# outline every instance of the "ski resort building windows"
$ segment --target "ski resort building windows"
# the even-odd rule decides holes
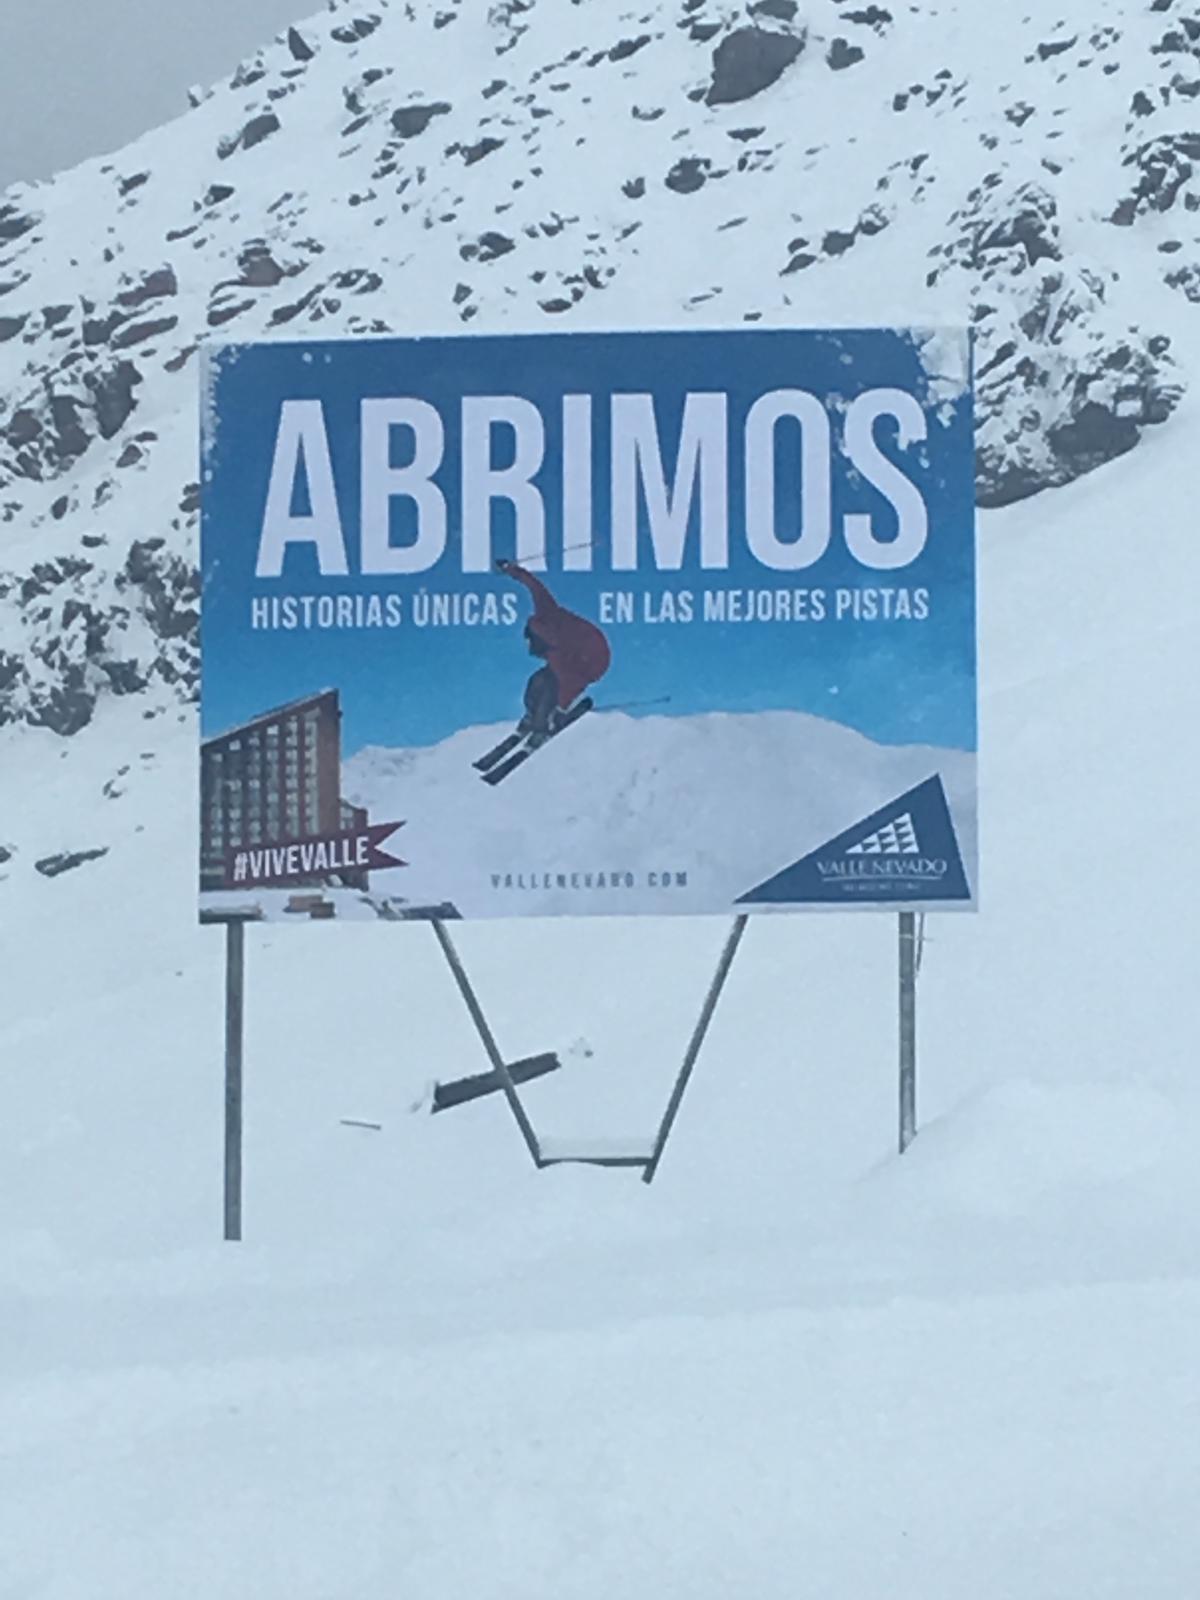
[[[330,690],[276,709],[203,742],[201,750],[202,888],[222,888],[225,854],[230,849],[291,841],[353,825],[363,814],[341,798],[340,706],[337,691]]]

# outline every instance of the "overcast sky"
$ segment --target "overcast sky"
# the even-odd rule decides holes
[[[214,81],[291,22],[321,10],[321,0],[0,0],[0,189],[21,178],[45,177],[91,156],[108,152],[185,110],[188,86]]]

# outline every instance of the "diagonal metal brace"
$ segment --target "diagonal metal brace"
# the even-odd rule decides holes
[[[489,1059],[532,1160],[539,1170],[543,1165],[536,1135],[519,1097],[512,1075],[500,1052],[456,949],[444,924],[439,919],[432,919],[432,927]]]
[[[432,926],[468,1010],[535,1166],[540,1169],[565,1162],[586,1161],[596,1165],[642,1167],[643,1183],[653,1182],[748,921],[748,913],[737,915],[723,949],[651,1151],[648,1157],[621,1154],[599,1155],[543,1156],[540,1144],[521,1101],[510,1067],[503,1059],[449,933],[440,920],[432,919]]]
[[[657,1135],[652,1153],[643,1173],[643,1182],[649,1184],[653,1181],[677,1116],[687,1087],[748,921],[747,913],[742,913],[736,917],[725,944],[717,969],[706,996],[704,1004]]]

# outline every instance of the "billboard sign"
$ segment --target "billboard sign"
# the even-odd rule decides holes
[[[250,906],[265,918],[709,914],[739,910],[974,908],[977,887],[974,458],[969,334],[958,329],[744,330],[734,331],[491,335],[218,346],[207,353],[202,414],[202,710],[200,892],[202,914]]]

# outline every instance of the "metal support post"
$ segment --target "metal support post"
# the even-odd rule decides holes
[[[899,918],[899,1151],[903,1155],[916,1137],[916,990],[917,944],[914,912],[901,912]]]
[[[650,1184],[655,1176],[687,1087],[748,920],[746,913],[737,916],[725,944],[716,972],[707,992],[703,1007],[674,1087],[649,1160],[642,1175],[645,1183]]]
[[[240,1241],[242,1236],[242,1148],[243,1100],[244,973],[244,922],[231,919],[226,926],[225,1029],[224,1213],[224,1237],[226,1241]]]
[[[468,1010],[535,1166],[543,1165],[536,1135],[518,1095],[511,1073],[500,1052],[456,950],[444,925],[440,920],[433,919],[432,926]]]

